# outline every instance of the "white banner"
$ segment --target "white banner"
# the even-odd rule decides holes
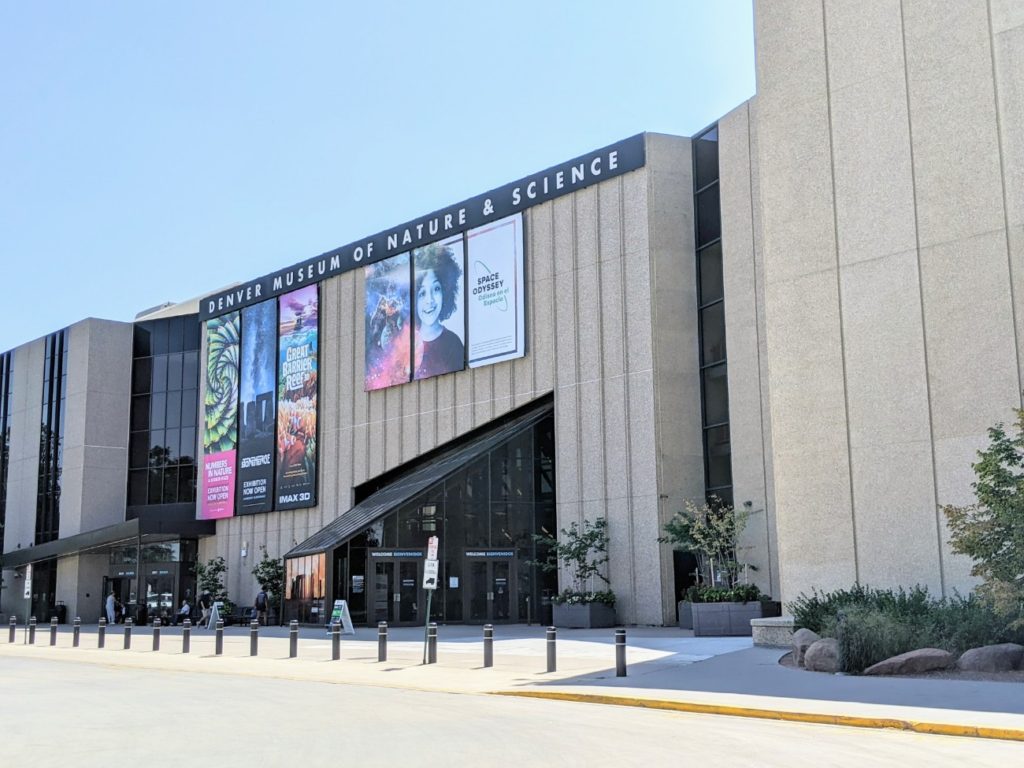
[[[524,313],[523,214],[515,214],[499,221],[469,231],[466,277],[469,337],[468,363],[471,368],[525,356]]]

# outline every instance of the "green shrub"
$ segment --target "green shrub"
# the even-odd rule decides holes
[[[694,602],[705,603],[738,602],[743,603],[760,600],[762,596],[758,587],[753,584],[738,584],[730,588],[718,587],[701,587],[696,589]]]
[[[821,634],[828,623],[834,622],[840,610],[862,607],[878,609],[892,615],[908,617],[926,615],[932,600],[925,587],[915,586],[908,593],[901,588],[897,590],[880,590],[858,584],[850,589],[819,593],[814,589],[811,595],[801,594],[791,606],[797,628],[804,627]]]
[[[869,666],[890,657],[919,647],[919,636],[914,626],[905,622],[892,613],[873,607],[862,605],[852,607],[829,619],[823,628],[825,636],[835,637],[838,641],[840,670],[851,673],[859,673]]]

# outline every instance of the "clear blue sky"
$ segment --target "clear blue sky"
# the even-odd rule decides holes
[[[130,321],[138,311],[161,302],[184,300],[292,264],[644,130],[691,135],[754,94],[751,0],[633,2],[331,2],[0,2],[0,253],[4,281],[0,309],[0,350],[6,350],[89,316]]]

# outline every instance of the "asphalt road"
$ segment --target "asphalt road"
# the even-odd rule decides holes
[[[613,706],[359,686],[233,675],[138,670],[50,660],[0,658],[0,764],[7,766],[179,766],[185,764],[229,766],[516,766],[677,766],[681,765],[790,766],[999,766],[1024,765],[1024,744],[1009,742],[665,712]]]

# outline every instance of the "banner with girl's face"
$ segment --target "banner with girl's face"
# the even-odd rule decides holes
[[[464,252],[463,239],[460,235],[413,251],[413,275],[414,344],[413,379],[421,379],[465,369],[465,306],[463,294]]]
[[[316,505],[318,371],[318,289],[315,284],[278,297],[279,311],[277,434],[276,509],[280,510],[310,507]]]

